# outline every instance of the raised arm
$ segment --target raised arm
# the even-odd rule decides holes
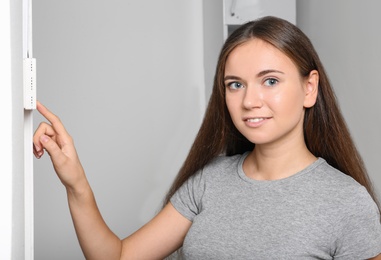
[[[44,153],[45,149],[49,154],[55,170],[60,180],[66,188],[70,211],[78,239],[86,259],[161,259],[170,254],[181,246],[185,236],[192,223],[181,215],[177,211],[170,203],[156,216],[148,223],[136,232],[122,241],[110,230],[104,221],[99,211],[91,188],[88,182],[83,168],[79,159],[72,139],[61,122],[59,118],[38,102],[37,109],[49,122],[40,124],[36,131],[33,140],[35,157],[40,158]]]

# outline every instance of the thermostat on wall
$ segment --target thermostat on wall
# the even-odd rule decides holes
[[[27,111],[28,110],[36,109],[36,101],[37,103],[36,94],[36,59],[34,58],[25,58],[23,62],[23,74],[24,96],[24,107]]]

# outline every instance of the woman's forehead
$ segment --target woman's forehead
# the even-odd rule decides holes
[[[232,50],[227,59],[225,66],[225,74],[230,73],[244,73],[245,71],[251,73],[257,72],[263,70],[273,69],[276,70],[283,70],[287,71],[292,70],[298,70],[293,62],[288,56],[278,49],[269,43],[260,39],[255,38],[237,46],[237,47]]]

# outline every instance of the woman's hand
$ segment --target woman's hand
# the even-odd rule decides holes
[[[72,139],[65,129],[59,118],[38,102],[37,109],[49,122],[40,124],[36,131],[33,139],[34,147],[34,153],[37,158],[42,158],[45,149],[49,154],[56,172],[62,183],[66,186],[68,193],[68,199],[70,210],[77,236],[86,259],[162,259],[169,255],[181,246],[192,222],[183,216],[169,203],[154,219],[130,236],[122,241],[111,231],[101,216],[91,189],[86,179],[86,177],[76,152]]]
[[[39,102],[37,102],[37,109],[50,123],[41,123],[35,132],[33,139],[33,144],[34,154],[38,159],[42,157],[45,149],[50,156],[52,162],[55,170],[58,176],[65,187],[74,191],[79,189],[81,184],[87,183],[85,175],[79,159],[72,139],[61,122],[60,119]]]

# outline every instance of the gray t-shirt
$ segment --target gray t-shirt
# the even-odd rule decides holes
[[[331,167],[324,159],[320,158],[305,169],[287,178],[273,181],[257,181],[249,178],[243,173],[242,164],[247,154],[228,157],[220,156],[188,180],[175,194],[171,199],[173,206],[185,217],[193,222],[183,243],[182,254],[185,259],[261,259],[365,259],[373,257],[381,253],[381,231],[380,216],[376,205],[366,190],[350,177]]]

